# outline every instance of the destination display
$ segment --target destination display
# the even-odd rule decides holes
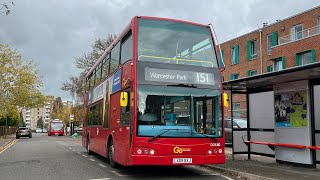
[[[204,72],[184,71],[180,70],[164,69],[153,68],[145,67],[145,79],[146,81],[167,82],[181,84],[191,84],[195,85],[196,84],[202,85],[206,85],[215,86],[214,75],[213,73]]]

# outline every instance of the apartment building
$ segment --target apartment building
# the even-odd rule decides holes
[[[34,130],[37,128],[37,122],[40,118],[42,119],[44,124],[49,122],[51,118],[50,115],[53,109],[53,105],[54,97],[52,96],[46,96],[47,100],[46,106],[42,107],[29,109],[31,108],[28,108],[22,109],[22,114],[24,122],[25,120],[26,127],[28,127]]]
[[[262,27],[253,31],[220,44],[221,49],[221,53],[219,52],[221,66],[222,66],[221,57],[224,59],[224,69],[222,73],[222,78],[224,82],[231,81],[236,79],[243,78],[273,71],[280,71],[284,69],[290,68],[320,61],[320,6],[308,10],[284,19],[280,19],[271,24],[263,23]],[[232,107],[234,117],[245,118],[246,116],[246,104],[244,96],[240,95],[235,95],[233,101]],[[229,106],[226,110],[227,117],[231,115]]]
[[[44,123],[49,123],[50,119],[51,121],[51,117],[50,115],[53,110],[54,96],[46,96],[47,98],[47,103],[44,108],[44,119],[43,117]]]
[[[73,102],[71,101],[64,101],[63,103],[63,107],[64,106],[71,108],[73,106]]]

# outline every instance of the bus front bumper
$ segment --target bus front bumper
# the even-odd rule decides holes
[[[208,155],[204,156],[198,155],[190,155],[182,156],[184,155],[178,156],[157,156],[137,155],[133,155],[132,158],[132,165],[160,165],[169,166],[174,165],[172,166],[178,165],[176,166],[187,165],[193,165],[214,164],[224,164],[225,162],[225,155]]]

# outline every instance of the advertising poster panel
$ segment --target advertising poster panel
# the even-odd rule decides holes
[[[307,91],[305,90],[298,90],[300,91],[283,92],[276,94],[275,95],[275,121],[276,127],[294,127],[299,128],[308,126],[307,111]]]

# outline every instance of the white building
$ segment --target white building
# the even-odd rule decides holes
[[[49,123],[49,122],[51,118],[51,113],[53,110],[53,105],[54,97],[52,96],[46,96],[48,101],[47,100],[47,104],[43,107],[35,108],[29,109],[31,108],[22,109],[22,114],[24,122],[25,120],[26,127],[28,127],[34,130],[37,128],[37,122],[41,117],[42,119],[44,124]]]

